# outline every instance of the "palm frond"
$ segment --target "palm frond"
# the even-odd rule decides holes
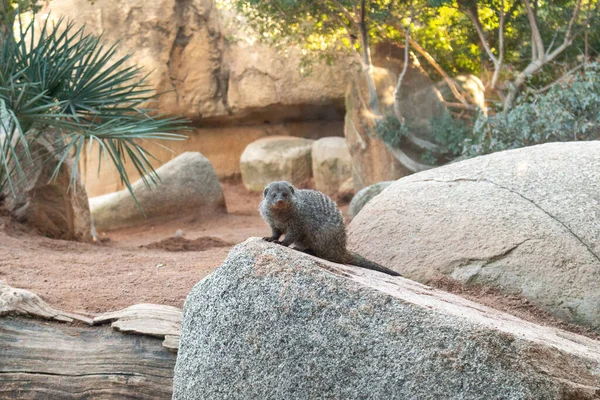
[[[132,65],[130,55],[118,56],[118,44],[103,46],[101,38],[85,33],[85,27],[77,28],[74,23],[61,19],[52,24],[49,17],[36,29],[34,18],[29,24],[20,23],[17,34],[0,36],[0,117],[4,126],[0,127],[0,152],[0,193],[6,185],[12,188],[15,177],[24,178],[23,160],[32,160],[28,145],[35,139],[32,133],[52,129],[63,133],[64,141],[56,150],[60,160],[52,175],[56,177],[68,157],[73,157],[73,170],[71,176],[71,188],[77,178],[79,164],[86,145],[98,143],[101,159],[109,160],[116,168],[122,181],[133,195],[131,183],[125,164],[130,161],[147,185],[157,184],[159,179],[151,163],[152,157],[140,143],[149,140],[182,140],[186,137],[180,133],[186,130],[186,120],[162,116],[152,107],[158,97],[139,67]]]

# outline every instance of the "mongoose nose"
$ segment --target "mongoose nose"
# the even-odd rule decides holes
[[[283,204],[284,203],[282,199],[279,199],[277,202],[277,204]]]

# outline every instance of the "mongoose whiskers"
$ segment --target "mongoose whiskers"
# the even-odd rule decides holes
[[[342,214],[333,200],[321,192],[314,190],[296,189],[289,182],[283,181],[271,182],[265,189],[259,208],[260,214],[271,227],[272,235],[263,239],[270,242],[274,242],[286,246],[293,245],[297,249],[335,263],[349,264],[395,276],[402,276],[398,273],[346,249],[346,231]],[[283,240],[279,241],[281,235],[285,235]]]

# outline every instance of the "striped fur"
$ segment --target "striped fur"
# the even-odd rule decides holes
[[[398,276],[396,272],[384,267],[346,249],[346,231],[343,217],[335,202],[323,193],[313,190],[296,189],[287,181],[278,181],[270,183],[265,189],[259,209],[262,216],[272,229],[272,236],[263,239],[287,246],[294,245],[295,249],[311,252],[318,257],[337,263],[349,264]],[[279,241],[281,235],[286,235],[283,240]]]

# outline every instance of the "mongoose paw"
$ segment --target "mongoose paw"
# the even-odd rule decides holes
[[[309,255],[316,256],[316,255],[313,250],[309,249],[301,249],[303,250],[297,249],[300,251],[304,253]]]
[[[285,243],[284,242],[279,240],[276,240],[272,242],[286,247],[289,245]]]
[[[262,238],[264,241],[271,242],[276,242],[277,240],[272,237],[264,237]]]

